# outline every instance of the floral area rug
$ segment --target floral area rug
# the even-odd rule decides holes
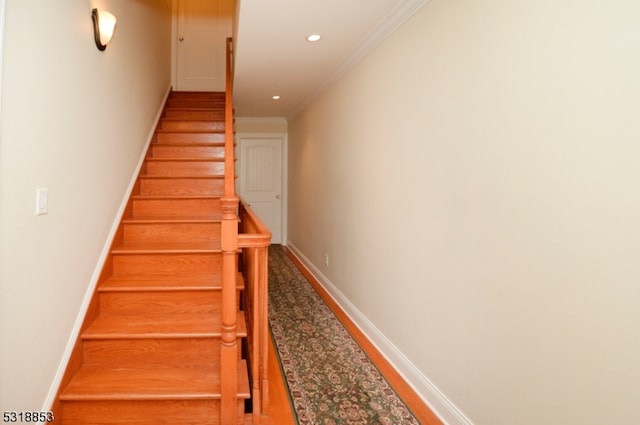
[[[282,246],[274,245],[269,249],[269,319],[273,336],[289,390],[292,403],[299,425],[316,424],[329,425],[420,424],[325,303],[288,257]]]

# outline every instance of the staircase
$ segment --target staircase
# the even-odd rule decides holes
[[[225,131],[225,93],[171,92],[164,111],[113,245],[60,391],[57,416],[63,424],[113,424],[232,425],[228,419],[221,419],[222,402],[223,378],[231,369],[221,367],[221,352],[237,342],[238,348],[247,333],[244,312],[240,310],[238,301],[244,288],[243,275],[236,273],[236,295],[231,297],[236,306],[237,324],[234,329],[222,324],[222,270],[224,259],[221,243],[224,187]],[[230,357],[237,367],[237,383],[233,381],[232,414],[237,424],[252,423],[252,417],[244,413],[245,400],[250,397],[247,363],[236,349]]]

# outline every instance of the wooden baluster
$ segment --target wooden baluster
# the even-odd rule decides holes
[[[263,418],[262,414],[268,407],[269,402],[268,383],[268,350],[269,344],[268,317],[268,248],[270,244],[271,234],[264,224],[246,204],[242,203],[241,218],[243,224],[242,233],[239,237],[239,247],[243,248],[246,261],[245,275],[248,297],[247,304],[251,310],[251,321],[250,338],[252,379],[253,420],[255,425],[260,424]]]
[[[251,342],[252,351],[253,391],[254,423],[258,423],[262,411],[260,379],[260,368],[261,366],[259,348],[260,346],[259,339],[261,323],[259,307],[259,287],[258,283],[259,265],[259,259],[257,255],[257,248],[246,248],[250,253],[250,269],[249,274],[251,283],[252,311],[253,316],[252,321],[252,344]]]
[[[269,338],[268,323],[268,246],[263,246],[256,249],[256,253],[258,266],[257,275],[257,282],[259,287],[258,310],[259,336],[260,352],[260,356],[261,389],[261,406],[268,406],[269,402],[268,381],[268,342]]]

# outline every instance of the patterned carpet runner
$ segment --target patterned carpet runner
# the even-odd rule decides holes
[[[287,383],[293,407],[300,425],[315,424],[327,425],[420,424],[417,420],[313,288],[288,257],[282,246],[274,245],[269,249],[269,319],[275,343]]]

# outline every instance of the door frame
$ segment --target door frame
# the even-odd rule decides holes
[[[241,147],[242,139],[281,139],[282,143],[282,155],[281,160],[282,168],[281,197],[282,195],[281,222],[281,244],[286,246],[288,241],[288,230],[287,232],[288,215],[288,141],[287,133],[254,133],[244,132],[242,133],[236,133],[235,139],[237,143],[235,151],[235,156],[237,160],[237,168],[242,160],[241,155]],[[238,178],[236,182],[236,193],[241,185],[241,176],[239,172],[237,174]]]
[[[173,90],[178,90],[178,67],[179,63],[178,59],[179,37],[180,35],[178,31],[179,29],[179,0],[167,0],[171,2],[171,83]],[[231,35],[235,34],[237,22],[235,21],[238,8],[238,0],[235,0],[235,11],[232,15],[231,26]],[[218,91],[224,91],[224,74],[225,70],[222,75],[223,89]]]
[[[175,90],[177,86],[177,43],[178,9],[178,0],[171,0],[171,84],[173,89]]]
[[[2,94],[3,71],[4,67],[4,38],[5,30],[6,0],[0,0],[0,129],[1,127],[1,116]]]

